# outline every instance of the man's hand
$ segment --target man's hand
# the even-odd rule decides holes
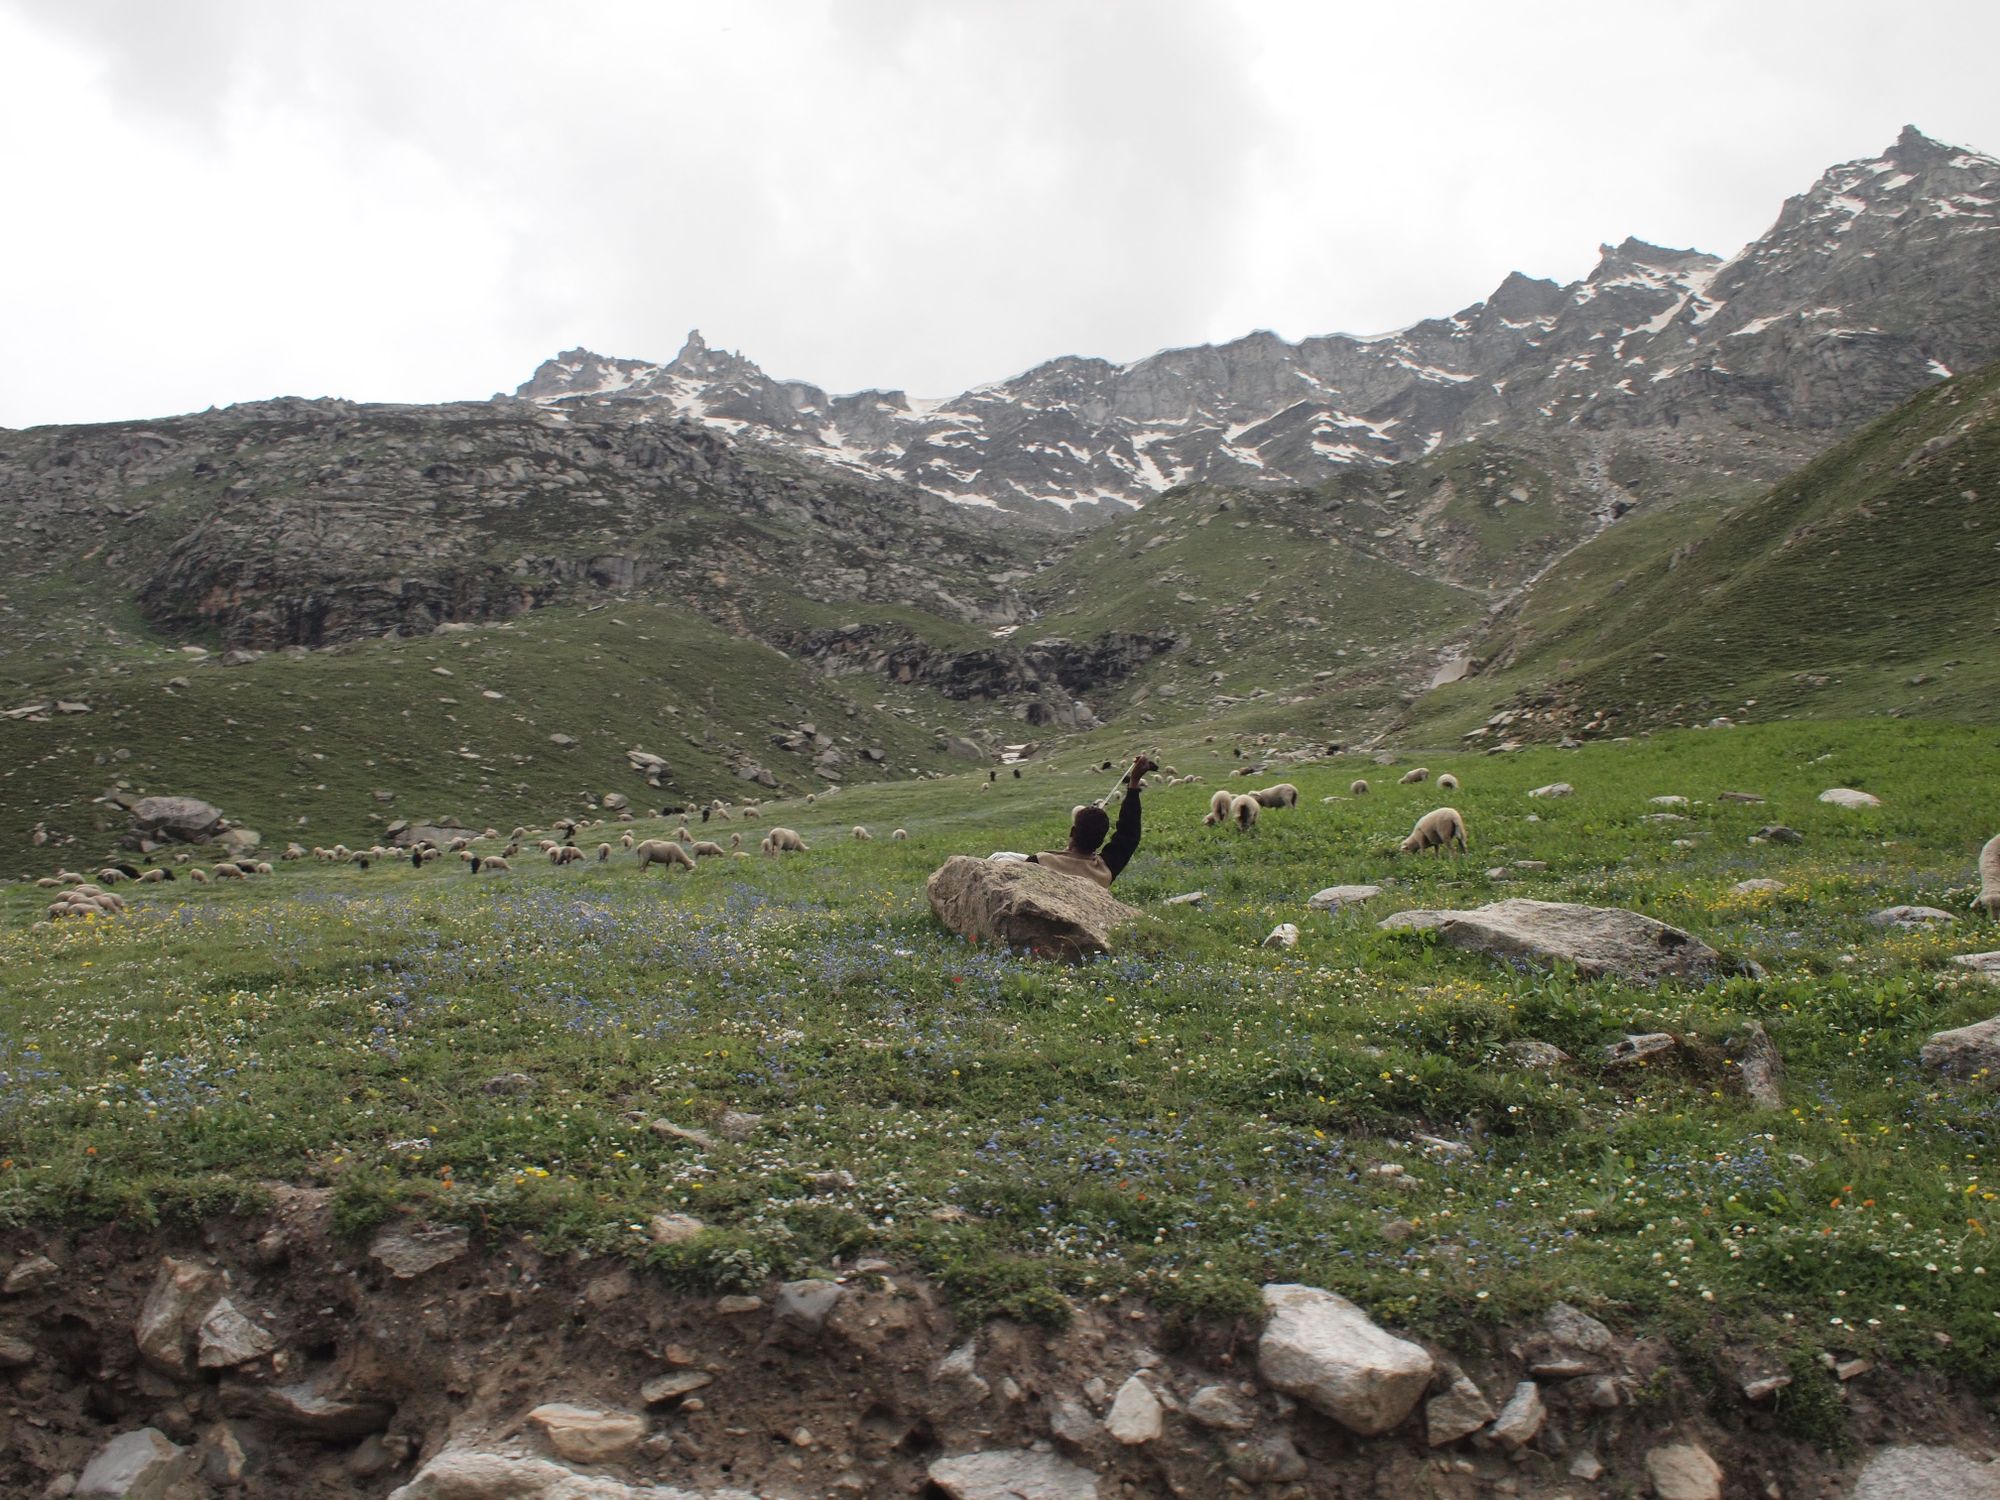
[[[1158,764],[1143,752],[1134,757],[1131,770],[1126,778],[1128,786],[1136,786],[1145,775],[1158,769]]]

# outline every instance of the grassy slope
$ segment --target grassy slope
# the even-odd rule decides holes
[[[1432,694],[1419,708],[1412,725],[1442,738],[1471,727],[1515,694],[1527,698],[1554,688],[1579,706],[1618,710],[1624,724],[1686,722],[1722,713],[1759,718],[1900,711],[1937,718],[1985,719],[2000,709],[1999,617],[1990,596],[1997,541],[1992,502],[2000,489],[2000,367],[1934,386],[1778,487],[1743,504],[1697,503],[1622,523],[1569,556],[1478,650],[1499,669]]]
[[[1054,1315],[1049,1293],[1135,1290],[1199,1311],[1238,1311],[1263,1277],[1326,1284],[1430,1333],[1523,1315],[1560,1294],[1698,1349],[1754,1340],[1815,1382],[1818,1349],[1941,1363],[1988,1389],[2000,1384],[2000,1261],[1988,1266],[1993,1093],[1924,1076],[1913,1059],[1928,1032],[1991,1014],[1996,993],[1946,959],[1996,942],[1983,920],[1914,935],[1869,926],[1865,913],[1896,901],[1965,908],[1981,827],[1962,817],[2000,775],[2000,748],[1963,727],[1779,725],[1498,758],[1449,757],[1476,849],[1470,860],[1394,859],[1380,852],[1439,796],[1427,786],[1344,796],[1356,761],[1288,771],[1306,800],[1247,838],[1198,826],[1209,785],[1152,793],[1147,840],[1118,891],[1153,914],[1119,958],[1071,969],[966,948],[928,918],[920,882],[946,853],[1053,843],[1072,801],[1103,790],[1096,772],[865,788],[772,812],[807,833],[811,855],[641,876],[626,863],[475,878],[456,868],[290,866],[244,888],[145,890],[126,921],[36,925],[37,892],[1,894],[0,1212],[15,1221],[178,1210],[249,1193],[269,1178],[332,1183],[354,1227],[407,1200],[500,1232],[629,1251],[694,1284],[743,1284],[869,1245],[931,1266],[972,1309]],[[1374,921],[1403,905],[1467,906],[1503,894],[1619,903],[1677,923],[1767,966],[1766,979],[1656,992],[1512,970],[1375,932]],[[1788,1109],[1756,1114],[1731,1091],[1713,1043],[1748,1017],[1763,1021],[1786,1058]],[[1657,1028],[1687,1039],[1677,1063],[1621,1074],[1596,1062],[1601,1043]],[[765,1116],[751,1140],[703,1150],[644,1128],[655,1117],[708,1126],[725,1107]],[[1307,915],[1304,898],[1323,883],[1393,880],[1367,914]],[[644,1220],[662,1207],[698,1213],[716,1228],[687,1246],[649,1251]],[[1502,1046],[1524,1036],[1560,1044],[1579,1060],[1549,1076],[1513,1067]],[[1834,783],[1876,790],[1882,810],[1850,813],[1814,800]],[[1642,822],[1665,792],[1696,798],[1686,825]],[[1805,832],[1798,849],[1744,841],[1774,818]],[[1530,802],[1524,790],[1561,775],[1579,788],[1571,800]],[[1549,866],[1496,886],[1481,871],[1519,857]],[[1280,919],[1305,929],[1291,953],[1257,946]],[[518,1070],[535,1080],[527,1093],[484,1092],[485,1081]],[[1748,875],[1778,876],[1782,895],[1732,893]],[[1725,787],[1765,792],[1763,807],[1713,802]],[[1801,1389],[1801,1423],[1838,1403]],[[1158,904],[1193,887],[1210,895],[1196,908]]]

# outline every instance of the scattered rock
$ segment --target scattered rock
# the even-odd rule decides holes
[[[1753,804],[1761,804],[1766,800],[1763,795],[1737,791],[1724,791],[1718,794],[1717,800],[1736,803]]]
[[[818,1338],[828,1318],[848,1289],[835,1281],[821,1279],[805,1279],[783,1283],[778,1289],[773,1307],[774,1333],[793,1344],[809,1344]]]
[[[502,1096],[531,1092],[536,1085],[532,1076],[519,1072],[514,1072],[495,1076],[481,1085],[482,1092],[489,1095]]]
[[[944,926],[975,942],[1025,950],[1038,955],[1075,959],[1110,951],[1110,936],[1117,928],[1144,915],[1086,879],[1020,861],[993,861],[955,855],[930,876],[925,889],[933,912]]]
[[[751,1314],[761,1311],[765,1304],[760,1296],[741,1294],[729,1294],[716,1299],[715,1310],[719,1316],[737,1316]]]
[[[741,1142],[748,1139],[762,1123],[762,1114],[731,1110],[724,1112],[717,1122],[717,1128],[724,1138],[732,1142]]]
[[[1327,887],[1313,894],[1308,901],[1308,909],[1322,911],[1337,911],[1348,906],[1361,904],[1382,894],[1382,887],[1374,884],[1352,884]]]
[[[1161,1403],[1140,1375],[1135,1374],[1127,1379],[1121,1387],[1104,1422],[1105,1429],[1119,1442],[1128,1446],[1136,1446],[1159,1438],[1163,1429],[1163,1414]]]
[[[241,1381],[226,1381],[221,1389],[223,1409],[230,1415],[263,1420],[320,1441],[352,1440],[385,1429],[394,1414],[394,1406],[386,1400],[330,1394],[309,1381],[285,1386],[268,1386]]]
[[[1661,795],[1648,798],[1649,805],[1674,808],[1679,807],[1685,807],[1689,805],[1689,799],[1681,795]]]
[[[1289,1484],[1305,1478],[1308,1465],[1287,1433],[1273,1432],[1226,1443],[1224,1449],[1225,1464],[1236,1478],[1250,1484]]]
[[[1457,1374],[1448,1389],[1428,1402],[1425,1411],[1428,1444],[1435,1447],[1461,1439],[1484,1427],[1495,1415],[1494,1409],[1476,1383],[1464,1374]]]
[[[530,1410],[527,1420],[540,1426],[557,1455],[573,1462],[593,1464],[618,1462],[632,1454],[648,1434],[645,1418],[631,1413],[601,1410],[564,1403],[547,1403]]]
[[[387,1500],[706,1500],[704,1493],[645,1485],[631,1486],[603,1476],[585,1475],[547,1459],[447,1449],[428,1462],[409,1483],[391,1492]],[[743,1499],[743,1491],[729,1491],[730,1495]]]
[[[713,1383],[714,1377],[706,1371],[694,1370],[680,1370],[663,1374],[645,1382],[641,1389],[641,1400],[648,1406],[660,1405],[680,1399]]]
[[[1256,1409],[1229,1387],[1221,1385],[1206,1385],[1195,1391],[1186,1404],[1186,1415],[1201,1426],[1226,1431],[1247,1431],[1256,1424],[1257,1416]]]
[[[1774,879],[1764,878],[1742,880],[1731,887],[1734,894],[1746,894],[1762,892],[1781,893],[1788,889],[1783,883]]]
[[[153,1427],[148,1427],[116,1436],[95,1454],[83,1471],[72,1494],[79,1500],[163,1500],[168,1490],[193,1470],[193,1456]]]
[[[1951,913],[1930,906],[1897,905],[1871,913],[1866,920],[1871,924],[1882,927],[1893,926],[1907,930],[1920,928],[1930,924],[1955,922],[1956,918]]]
[[[52,1284],[61,1277],[61,1268],[52,1260],[40,1254],[27,1254],[18,1259],[10,1270],[0,1288],[7,1295],[18,1295],[42,1289]]]
[[[203,1369],[224,1369],[247,1363],[271,1353],[277,1342],[269,1332],[242,1314],[227,1297],[217,1300],[197,1329],[198,1366]]]
[[[1493,1423],[1490,1436],[1509,1451],[1525,1447],[1537,1437],[1546,1421],[1547,1412],[1538,1387],[1534,1380],[1519,1383]]]
[[[1262,1292],[1271,1317],[1259,1341],[1258,1362],[1261,1376],[1275,1388],[1301,1399],[1360,1435],[1371,1436],[1391,1430],[1409,1415],[1423,1395],[1434,1369],[1432,1357],[1422,1347],[1385,1332],[1349,1300],[1321,1289],[1295,1284],[1267,1284]]]
[[[1669,1033],[1630,1034],[1620,1041],[1606,1046],[1604,1050],[1604,1060],[1607,1065],[1624,1065],[1664,1054],[1677,1046],[1677,1040]]]
[[[1571,784],[1564,782],[1556,782],[1529,791],[1527,795],[1536,798],[1555,798],[1573,795],[1574,789]]]
[[[1605,1467],[1600,1459],[1593,1453],[1586,1451],[1573,1458],[1567,1470],[1570,1476],[1590,1482],[1600,1478],[1605,1471]]]
[[[1206,890],[1197,890],[1165,899],[1162,904],[1168,906],[1196,905],[1205,900],[1207,896]]]
[[[1968,968],[1993,981],[2000,982],[2000,951],[1955,955],[1952,963]],[[7,1290],[12,1290],[11,1276]]]
[[[1278,924],[1263,941],[1262,946],[1266,948],[1290,949],[1297,946],[1300,934],[1296,925],[1290,922]]]
[[[1920,1061],[1926,1067],[1956,1076],[1983,1077],[1990,1081],[2000,1081],[2000,1016],[1964,1027],[1933,1034],[1920,1051]]]
[[[1792,1377],[1786,1374],[1772,1374],[1745,1379],[1741,1387],[1745,1399],[1753,1403],[1758,1403],[1768,1400],[1792,1383]]]
[[[189,1345],[193,1336],[195,1309],[205,1300],[215,1281],[215,1273],[200,1264],[166,1257],[135,1325],[135,1338],[142,1356],[157,1366],[173,1374],[186,1373],[189,1367]]]
[[[411,1279],[463,1257],[470,1249],[470,1231],[463,1225],[438,1225],[401,1221],[382,1226],[371,1244],[371,1255],[398,1280]]]
[[[1781,1056],[1760,1022],[1751,1021],[1725,1041],[1725,1052],[1736,1064],[1736,1076],[1747,1097],[1761,1109],[1779,1109],[1783,1107],[1782,1082],[1784,1071]]]
[[[1654,1448],[1646,1454],[1645,1465],[1658,1500],[1721,1500],[1723,1472],[1708,1453],[1699,1444],[1679,1443]]]
[[[1667,977],[1706,976],[1731,967],[1721,954],[1685,931],[1627,910],[1514,898],[1467,911],[1410,910],[1398,913],[1378,925],[1385,931],[1435,931],[1446,945],[1507,959],[1570,963],[1584,977],[1612,976],[1650,983]]]
[[[1904,1445],[1885,1448],[1872,1455],[1856,1482],[1850,1500],[2000,1500],[2000,1464],[1983,1462],[1947,1446]]]
[[[1497,866],[1486,869],[1485,875],[1488,880],[1494,882],[1502,882],[1509,881],[1515,878],[1514,872],[1509,866]]]
[[[1752,842],[1762,841],[1791,845],[1801,845],[1804,841],[1803,835],[1796,830],[1784,825],[1765,825],[1752,838]]]
[[[668,1245],[681,1243],[691,1239],[702,1233],[707,1227],[703,1221],[690,1215],[668,1212],[662,1212],[651,1216],[648,1227],[649,1238],[656,1245]]]
[[[220,809],[198,798],[179,796],[142,797],[124,804],[132,822],[134,833],[143,838],[191,843],[204,841],[226,826]]]
[[[1517,1039],[1506,1044],[1503,1050],[1512,1061],[1523,1067],[1550,1069],[1561,1066],[1571,1061],[1570,1055],[1555,1045],[1534,1039]]]
[[[1852,809],[1874,808],[1882,805],[1879,798],[1871,794],[1849,788],[1834,788],[1821,792],[1817,801]]]
[[[0,1369],[14,1369],[23,1368],[35,1362],[38,1355],[34,1345],[11,1333],[0,1333]]]
[[[953,1500],[1097,1500],[1096,1475],[1054,1454],[1025,1450],[995,1450],[936,1460],[929,1466],[928,1479]]]
[[[716,1143],[713,1137],[701,1130],[680,1125],[661,1117],[650,1122],[649,1129],[652,1133],[664,1139],[680,1139],[705,1150],[713,1148]]]

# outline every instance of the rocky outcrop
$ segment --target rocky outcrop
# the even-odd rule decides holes
[[[1468,911],[1411,910],[1398,913],[1377,925],[1388,932],[1432,931],[1446,945],[1503,959],[1570,964],[1584,977],[1612,976],[1649,983],[1670,977],[1695,977],[1731,971],[1735,967],[1723,955],[1685,931],[1630,911],[1514,898]]]
[[[934,914],[944,926],[976,943],[1023,950],[1041,956],[1076,959],[1111,951],[1112,938],[1117,929],[1143,915],[1089,880],[1020,861],[983,860],[955,855],[929,877],[925,890]]]
[[[198,798],[182,796],[152,796],[118,799],[132,819],[131,838],[138,844],[173,842],[198,843],[214,837],[229,827],[221,809]]]

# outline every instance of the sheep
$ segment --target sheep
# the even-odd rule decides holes
[[[903,841],[907,840],[909,836],[907,830],[899,827],[892,831],[891,837],[892,841]]]
[[[864,825],[855,825],[851,831],[852,838],[856,841],[872,841],[872,834]]]
[[[286,861],[292,861],[305,857],[306,852],[303,847],[294,841],[288,843],[280,858]]]
[[[732,815],[728,804],[717,798],[709,806],[704,815],[705,819],[710,812],[715,818],[726,821],[731,819]]]
[[[97,880],[103,884],[110,885],[127,878],[122,871],[114,867],[107,867],[97,872]]]
[[[1979,870],[1982,886],[1981,894],[1972,902],[1973,907],[1984,911],[1991,915],[2000,916],[2000,834],[1983,845],[1979,858]]]
[[[1211,796],[1208,813],[1203,819],[1204,826],[1215,826],[1229,819],[1235,796],[1226,789],[1219,789]]]
[[[473,873],[478,875],[481,871],[492,872],[511,872],[511,866],[506,858],[501,856],[488,856],[481,860],[475,861],[473,867]]]
[[[691,847],[691,852],[695,858],[716,857],[726,857],[728,851],[718,844],[711,841],[701,840],[694,843]]]
[[[694,861],[680,843],[668,840],[648,839],[637,843],[634,850],[641,872],[654,862],[670,867],[677,865],[692,870],[694,866]]]
[[[189,879],[197,884],[209,884],[209,875],[199,867],[194,867],[189,870]]]
[[[537,845],[546,855],[562,847],[556,840],[545,838],[537,841]]]
[[[1439,789],[1450,790],[1458,789],[1459,785],[1458,779],[1452,773],[1443,773],[1437,779],[1436,785]]]
[[[621,847],[626,850],[630,850],[634,845],[635,841],[633,835],[629,832],[621,834],[620,841]]]
[[[675,831],[673,836],[675,841],[682,843],[692,842],[693,837],[687,825],[683,822]]]
[[[583,861],[586,857],[580,848],[572,844],[562,846],[554,857],[556,863],[565,866]]]
[[[213,866],[211,873],[212,877],[218,879],[233,879],[240,880],[245,878],[243,870],[233,863],[223,862]]]
[[[529,831],[523,826],[516,826],[509,837],[514,841],[518,841],[524,839]]]
[[[804,800],[807,806],[812,806],[816,804],[817,799],[816,794],[810,792],[806,795]]]
[[[739,816],[745,821],[757,822],[761,820],[761,812],[759,808],[752,806],[747,806],[740,809]]]
[[[259,861],[254,866],[254,870],[257,875],[262,876],[267,876],[274,873],[273,867],[270,863]]]
[[[510,841],[506,848],[502,851],[502,858],[511,859],[519,855],[521,847],[518,841]]]
[[[1262,806],[1255,797],[1247,795],[1238,795],[1232,799],[1229,817],[1241,831],[1248,831],[1256,826]]]
[[[1461,814],[1455,808],[1440,807],[1424,815],[1415,825],[1411,833],[1400,845],[1401,852],[1415,854],[1431,848],[1445,849],[1454,844],[1462,851],[1469,851],[1469,841]]]
[[[171,871],[163,867],[154,867],[143,872],[139,879],[143,883],[159,883],[176,879]]]
[[[1426,767],[1416,767],[1405,773],[1399,780],[1398,785],[1407,785],[1425,782],[1429,779],[1430,773]]]
[[[1350,783],[1350,795],[1356,796],[1368,794],[1371,790],[1369,782],[1365,779],[1357,779]]]
[[[61,883],[73,886],[85,884],[85,879],[81,874],[65,869],[59,869],[55,873],[55,879]]]
[[[612,848],[609,843],[600,843],[597,850],[597,862],[606,863],[610,859]]]
[[[793,829],[775,825],[759,845],[764,854],[773,855],[783,852],[809,852],[809,847]]]
[[[1295,785],[1288,783],[1278,783],[1270,787],[1255,791],[1251,794],[1262,807],[1295,807],[1299,799],[1299,792]]]

